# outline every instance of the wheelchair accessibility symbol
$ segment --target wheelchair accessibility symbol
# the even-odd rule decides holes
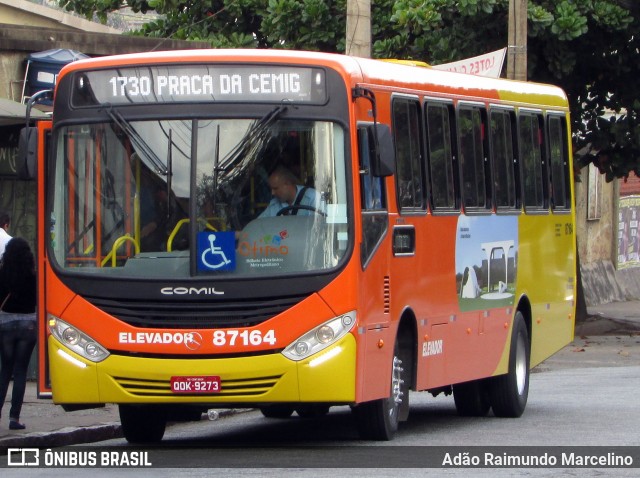
[[[198,269],[205,271],[212,271],[235,270],[235,234],[232,232],[223,232],[203,231],[198,234]]]

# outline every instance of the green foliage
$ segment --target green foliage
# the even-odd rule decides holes
[[[558,37],[559,40],[571,40],[579,37],[588,32],[587,20],[571,2],[565,1],[557,5],[555,20],[551,27],[551,32]]]
[[[577,159],[581,166],[593,161],[610,180],[634,172],[640,175],[640,84],[637,80],[640,76],[640,7],[636,1],[618,0],[529,0],[527,9],[528,25],[528,78],[534,81],[554,83],[564,88],[570,100],[576,151],[582,152]],[[127,5],[137,12],[157,12],[161,17],[148,23],[136,34],[157,37],[207,41],[215,48],[278,48],[345,52],[346,0],[58,0],[61,6],[90,18],[96,15],[104,22],[108,13]],[[413,59],[435,64],[453,61],[505,47],[507,42],[509,0],[371,0],[373,57]]]
[[[154,12],[162,15],[146,23],[135,35],[190,40],[208,41],[213,48],[282,48],[335,51],[344,50],[344,35],[346,16],[346,0],[324,1],[320,0],[107,0],[59,0],[59,4],[65,8],[90,18],[96,17],[105,22],[107,13],[118,11],[123,6],[128,6],[136,12]]]

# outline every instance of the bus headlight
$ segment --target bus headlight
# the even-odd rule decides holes
[[[300,361],[328,347],[336,342],[350,331],[354,326],[356,322],[356,312],[350,312],[334,318],[324,323],[303,335],[294,341],[285,348],[282,353],[286,357],[295,361]]]
[[[78,329],[57,317],[49,314],[48,319],[49,329],[51,333],[57,340],[76,353],[86,359],[96,363],[106,359],[109,355],[108,351],[90,337]]]

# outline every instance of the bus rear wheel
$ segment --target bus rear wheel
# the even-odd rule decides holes
[[[167,421],[166,412],[162,407],[150,405],[127,405],[121,404],[119,407],[119,413],[124,437],[130,443],[156,443],[161,441],[164,435]]]
[[[273,404],[259,408],[264,417],[271,418],[288,418],[292,415],[294,411],[293,407],[289,405],[279,404]]]
[[[393,360],[391,378],[391,392],[389,397],[375,400],[357,405],[353,409],[359,433],[362,439],[384,441],[392,439],[398,428],[401,410],[408,407],[408,403],[403,407],[403,403],[409,400],[408,384],[403,380],[404,372],[402,365],[403,361],[400,357],[399,348],[396,344]]]
[[[305,404],[296,407],[296,413],[302,418],[316,418],[324,416],[328,414],[330,407],[329,405],[317,404]]]
[[[490,387],[491,403],[494,414],[498,417],[509,417],[513,418],[521,416],[525,409],[528,397],[530,370],[530,346],[528,330],[522,312],[517,312],[514,320],[510,348],[508,374],[494,377],[489,381]]]
[[[491,407],[489,389],[485,380],[475,380],[467,382],[453,385],[453,392],[456,409],[460,416],[477,417],[485,416]]]

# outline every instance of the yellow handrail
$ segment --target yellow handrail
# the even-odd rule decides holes
[[[120,237],[115,240],[111,252],[102,260],[101,266],[104,267],[108,262],[111,258],[112,263],[112,267],[116,267],[116,261],[117,257],[116,252],[119,247],[126,242],[132,242],[134,245],[135,253],[138,254],[140,253],[140,247],[138,242],[131,235],[127,234]]]
[[[173,240],[182,226],[183,224],[191,222],[189,218],[184,218],[179,220],[175,226],[173,230],[169,236],[167,244],[167,250],[168,252],[172,251],[172,246]],[[218,219],[213,217],[211,218],[198,218],[197,222],[202,224],[208,229],[217,232],[217,229],[208,222],[208,220],[213,219]]]

